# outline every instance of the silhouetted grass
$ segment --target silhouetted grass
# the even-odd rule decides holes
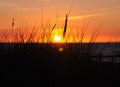
[[[110,82],[109,85],[113,85],[117,83],[119,83],[114,79],[120,78],[119,76],[120,70],[119,71],[120,64],[112,62],[113,63],[107,62],[100,62],[88,61],[87,59],[88,55],[81,53],[83,54],[77,54],[76,50],[77,51],[79,44],[69,44],[69,48],[66,44],[51,43],[47,44],[46,43],[42,44],[38,43],[17,43],[13,45],[14,44],[5,43],[4,44],[0,44],[3,48],[1,48],[0,55],[0,64],[2,75],[5,80],[5,83],[8,85],[12,84],[11,85],[15,84],[21,86],[26,85],[30,85],[34,86],[37,85],[42,86],[40,85],[54,86],[59,84],[60,86],[65,84],[66,85],[83,85],[83,82],[91,84],[94,82],[102,85],[104,82],[104,84],[108,84],[109,81]],[[64,49],[61,53],[58,49],[61,47],[65,48]],[[10,84],[7,82],[11,81]],[[85,45],[89,45],[87,44],[82,44]],[[7,47],[7,51],[6,49]]]
[[[63,31],[63,38],[65,39],[65,43],[53,43],[51,40],[51,35],[55,28],[56,30],[56,24],[50,26],[50,24],[43,26],[43,31],[38,37],[38,32],[36,27],[34,27],[29,31],[25,31],[25,29],[17,32],[19,33],[16,33],[12,36],[18,36],[16,37],[17,38],[15,42],[13,43],[9,42],[9,39],[7,42],[7,36],[4,32],[1,38],[1,42],[5,40],[6,43],[0,43],[0,65],[2,76],[2,80],[5,79],[5,83],[10,86],[10,85],[21,86],[35,86],[37,85],[42,86],[40,85],[49,86],[62,86],[64,83],[66,86],[85,85],[86,85],[86,83],[92,84],[97,83],[101,85],[101,87],[103,83],[111,85],[116,85],[114,84],[119,83],[114,79],[120,78],[120,72],[119,68],[120,64],[113,61],[111,62],[102,62],[102,58],[107,57],[101,53],[107,48],[108,44],[110,44],[109,42],[104,44],[102,43],[96,43],[96,40],[99,34],[101,29],[101,25],[97,27],[97,28],[93,33],[89,42],[84,44],[83,39],[85,38],[85,34],[89,23],[85,26],[84,24],[83,26],[80,33],[76,33],[78,34],[76,35],[80,37],[78,42],[74,43],[69,43],[67,40],[67,34],[66,36],[67,31],[68,21],[69,18],[66,14],[66,18]],[[110,58],[113,57],[120,58],[119,51],[116,55],[106,56]],[[98,48],[96,47],[100,45],[103,44],[103,47],[100,48],[99,51],[94,48]],[[93,61],[94,58],[98,59],[98,61]],[[11,39],[13,39],[14,41],[14,37]],[[59,50],[62,49],[61,51]],[[11,81],[10,83],[8,82]]]

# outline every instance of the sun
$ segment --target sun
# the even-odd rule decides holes
[[[62,40],[61,36],[57,35],[55,35],[53,39],[54,39],[55,42],[61,42],[61,38]]]

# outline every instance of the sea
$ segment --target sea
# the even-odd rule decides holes
[[[116,62],[120,62],[120,43],[81,43],[83,44],[79,43],[67,43],[66,44],[70,46],[68,47],[78,48],[83,46],[89,48],[91,52],[93,59],[93,61],[97,61],[98,58],[96,57],[101,57],[102,61],[105,62],[109,62],[113,61]],[[14,47],[15,44],[7,43],[0,43],[0,54],[8,54],[6,52],[8,51],[6,50],[12,49],[10,48]],[[43,46],[43,43],[42,44],[40,43],[35,45],[39,46],[39,45]],[[63,44],[58,46],[61,46],[65,44],[63,43],[61,43]],[[57,44],[62,44],[60,43],[54,43]],[[48,43],[47,43],[48,46],[50,44]],[[45,42],[44,45],[46,45],[46,44]],[[54,45],[53,43],[52,46]],[[24,45],[23,43],[22,45]]]

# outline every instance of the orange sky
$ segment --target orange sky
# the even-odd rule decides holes
[[[58,27],[63,29],[65,16],[69,11],[70,10],[70,15],[68,23],[68,27],[71,28],[73,25],[74,27],[74,31],[80,31],[81,26],[88,23],[89,21],[89,25],[86,33],[86,37],[89,38],[90,38],[93,31],[94,30],[95,30],[97,26],[102,24],[102,29],[97,40],[100,41],[104,41],[106,42],[110,40],[113,41],[119,40],[119,38],[117,39],[115,38],[120,37],[119,31],[120,33],[120,0],[0,0],[0,32],[3,33],[2,29],[5,28],[11,27],[12,19],[14,16],[15,20],[15,27],[23,27],[33,25],[40,26],[41,24],[42,19],[41,15],[42,13],[43,17],[44,24],[47,24],[48,22],[53,25],[56,23],[56,19],[57,17],[57,21]]]

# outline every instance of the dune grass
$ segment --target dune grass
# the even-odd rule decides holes
[[[63,30],[61,34],[62,35],[64,39],[64,43],[53,43],[52,40],[52,34],[56,28],[56,24],[49,25],[51,24],[46,24],[46,25],[43,30],[42,33],[37,30],[41,29],[35,26],[31,28],[27,27],[17,29],[20,30],[16,32],[14,28],[14,32],[12,37],[10,32],[3,31],[5,32],[0,36],[0,41],[4,43],[0,43],[0,66],[3,78],[2,77],[2,81],[6,83],[8,87],[10,85],[19,86],[45,86],[50,87],[54,85],[58,87],[58,85],[61,86],[66,85],[66,87],[69,86],[79,86],[83,85],[85,86],[87,85],[83,83],[90,83],[88,84],[96,83],[100,84],[102,86],[101,82],[102,83],[108,84],[110,85],[114,85],[113,82],[116,84],[117,83],[115,79],[120,77],[119,73],[120,73],[119,67],[120,67],[119,63],[117,63],[113,59],[109,62],[103,62],[101,58],[106,57],[101,53],[106,49],[107,49],[110,43],[110,42],[104,44],[102,43],[96,43],[96,40],[99,34],[101,29],[101,25],[98,26],[92,34],[90,39],[88,43],[84,43],[84,41],[87,30],[89,23],[86,23],[88,24],[82,26],[81,32],[77,32],[76,36],[72,38],[73,42],[74,43],[71,43],[67,40],[72,32],[73,28],[72,27],[70,32],[68,32],[68,25],[69,17],[66,15],[65,23],[63,27]],[[120,51],[117,51],[117,55],[112,56],[112,58],[116,58],[120,58]],[[9,35],[10,35],[14,41],[15,42],[11,42]],[[78,35],[79,40],[76,41],[75,37],[77,37]],[[99,44],[103,44],[103,46],[99,48]],[[93,61],[93,57],[94,58],[98,59],[95,61]],[[99,51],[95,49],[98,47]],[[118,44],[120,47],[119,43]]]
[[[55,23],[56,24],[49,24],[51,23],[43,24],[42,22],[42,27],[38,27],[36,26],[30,27],[28,26],[23,28],[19,28],[15,29],[14,26],[14,18],[12,24],[12,29],[8,29],[12,31],[7,32],[7,29],[5,32],[4,31],[0,37],[0,42],[11,43],[12,45],[13,46],[8,45],[8,48],[12,51],[10,52],[6,52],[4,53],[8,53],[9,56],[9,53],[13,52],[12,55],[14,55],[14,52],[22,53],[27,54],[26,52],[30,53],[28,54],[32,53],[33,49],[39,50],[40,52],[45,53],[44,49],[48,49],[53,51],[52,55],[54,56],[59,55],[60,57],[59,49],[61,48],[63,49],[61,53],[63,54],[60,54],[66,57],[71,58],[78,60],[83,60],[92,61],[93,56],[95,56],[99,57],[104,56],[102,53],[107,47],[107,45],[111,42],[106,43],[105,46],[103,46],[96,54],[95,46],[97,38],[102,28],[102,25],[98,25],[96,29],[93,32],[90,39],[87,43],[84,43],[85,36],[88,29],[89,23],[82,25],[81,29],[78,29],[82,31],[77,31],[75,37],[73,35],[72,40],[72,42],[69,42],[69,39],[73,31],[73,28],[70,28],[72,29],[68,31],[68,28],[69,14],[66,14],[66,15],[62,32],[60,34],[62,35],[63,41],[62,43],[60,42],[55,43],[54,44],[52,35],[55,30],[57,30],[57,27],[55,26],[59,26]],[[0,45],[2,46],[0,47],[5,49],[5,47],[1,47],[4,45]],[[44,52],[40,51],[39,49],[42,49],[43,51]],[[101,62],[101,58],[99,61]],[[40,46],[37,45],[39,44]],[[18,51],[13,51],[16,50]],[[12,32],[12,36],[11,34]],[[20,52],[19,50],[20,48]],[[26,50],[27,48],[27,51]],[[118,56],[118,53],[117,54]]]

